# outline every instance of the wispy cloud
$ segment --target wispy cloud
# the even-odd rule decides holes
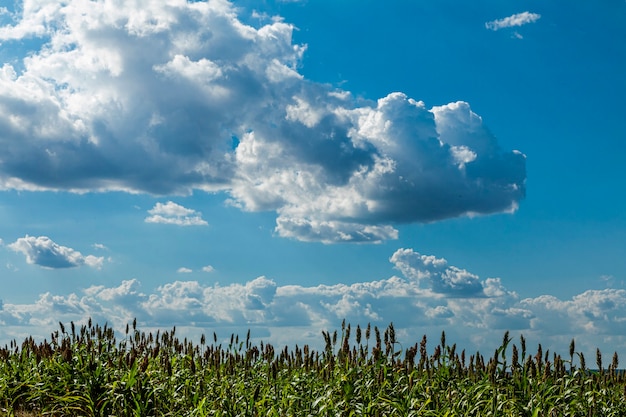
[[[99,191],[117,190],[165,195],[188,194],[193,190],[226,191],[235,205],[247,211],[269,210],[277,213],[276,235],[307,241],[340,242],[378,242],[398,237],[395,223],[430,222],[453,217],[514,211],[525,194],[525,157],[519,152],[504,151],[466,102],[430,107],[401,93],[392,93],[374,102],[357,99],[351,93],[307,80],[297,71],[306,47],[292,43],[293,26],[277,18],[257,27],[245,25],[230,2],[152,2],[148,13],[142,4],[126,1],[121,7],[110,0],[95,3],[69,2],[51,6],[35,2],[15,18],[15,24],[0,27],[0,41],[8,42],[39,37],[44,46],[16,59],[21,65],[4,64],[0,71],[0,141],[5,153],[0,170],[0,189]],[[187,213],[172,202],[154,208],[148,221],[185,225],[205,224],[195,212]],[[525,18],[511,18],[498,25],[519,23]]]
[[[169,224],[181,226],[205,226],[209,224],[203,219],[201,213],[191,209],[186,208],[171,201],[164,204],[157,202],[155,206],[147,212],[151,215],[145,218],[145,222],[150,223],[154,223]]]
[[[140,291],[141,283],[136,279],[124,281],[118,286],[92,286],[78,292],[65,295],[42,294],[33,304],[13,304],[5,300],[0,319],[6,325],[0,328],[0,341],[15,337],[14,330],[44,337],[61,321],[94,319],[111,323],[120,330],[135,317],[146,328],[170,328],[174,325],[186,334],[198,336],[209,326],[219,332],[237,332],[243,335],[249,329],[271,342],[293,344],[318,343],[321,330],[337,328],[344,318],[355,325],[371,323],[382,328],[393,321],[401,342],[414,343],[425,333],[434,338],[444,330],[460,347],[472,350],[492,349],[500,342],[503,331],[510,330],[515,334],[523,333],[530,342],[537,341],[552,351],[565,352],[571,339],[576,338],[579,350],[595,354],[596,347],[609,352],[626,350],[626,291],[622,289],[591,290],[563,300],[550,295],[521,299],[515,292],[508,290],[498,278],[483,279],[461,268],[449,265],[445,259],[419,253],[411,249],[399,249],[389,258],[402,275],[379,280],[345,284],[308,286],[294,285],[280,285],[265,276],[244,283],[207,285],[196,281],[177,281],[162,285],[148,292]]]
[[[184,273],[182,274],[188,273],[192,273],[193,271],[192,269],[185,267],[180,267],[179,269],[178,267],[177,273]]]
[[[504,18],[491,21],[485,23],[485,28],[495,31],[505,28],[516,27],[535,22],[541,18],[541,14],[539,14],[526,11],[521,13],[515,14]]]
[[[207,266],[202,267],[202,271],[205,272],[210,273],[215,271],[214,267],[210,265],[205,265]]]
[[[9,248],[24,255],[28,264],[35,264],[45,268],[53,269],[78,267],[85,265],[95,268],[100,269],[105,258],[91,255],[83,256],[80,252],[68,247],[62,246],[56,243],[46,236],[35,237],[26,235],[24,238],[19,238],[14,242],[8,245]]]

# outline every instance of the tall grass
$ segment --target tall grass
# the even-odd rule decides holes
[[[353,328],[344,322],[340,332],[322,332],[325,348],[316,352],[308,346],[278,349],[270,344],[251,344],[249,330],[245,339],[231,335],[229,344],[219,344],[215,332],[210,343],[202,336],[199,345],[176,337],[176,330],[146,334],[136,328],[136,321],[127,326],[125,336],[118,341],[111,327],[95,325],[90,321],[77,329],[73,323],[54,332],[50,340],[38,344],[30,337],[21,344],[14,342],[0,350],[0,416],[262,416],[611,416],[626,416],[624,373],[618,372],[618,356],[614,355],[610,364],[605,368],[599,349],[596,356],[597,371],[587,370],[583,353],[576,352],[573,340],[567,357],[538,349],[530,354],[523,336],[516,345],[506,332],[501,345],[487,358],[479,352],[468,354],[447,343],[445,333],[431,350],[426,338],[403,350],[397,342],[393,325],[381,332],[377,327]]]

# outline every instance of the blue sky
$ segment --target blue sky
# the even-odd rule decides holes
[[[1,5],[0,22],[0,344],[29,335],[45,337],[62,321],[104,320],[121,329],[136,316],[143,329],[176,327],[192,336],[214,331],[227,338],[232,331],[279,343],[319,343],[321,329],[338,329],[342,320],[385,327],[391,321],[407,344],[445,330],[451,339],[469,349],[491,350],[507,329],[562,352],[574,336],[580,349],[626,352],[626,209],[625,128],[626,101],[626,2],[452,1],[228,1],[56,2],[39,0]]]

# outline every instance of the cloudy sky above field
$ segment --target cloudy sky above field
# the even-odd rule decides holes
[[[626,352],[626,247],[626,126],[626,44],[626,2],[614,0],[598,2],[517,2],[261,0],[71,1],[29,0],[0,5],[0,343],[32,334],[46,337],[59,321],[94,319],[121,327],[135,317],[144,328],[183,328],[188,334],[246,332],[278,343],[319,342],[320,330],[338,328],[342,320],[385,327],[391,321],[408,343],[445,329],[460,345],[491,350],[507,329],[564,350],[573,336],[584,346]]]

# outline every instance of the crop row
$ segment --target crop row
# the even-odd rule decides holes
[[[278,349],[269,343],[252,344],[249,330],[245,339],[232,334],[228,344],[219,344],[215,332],[210,343],[202,336],[199,344],[176,337],[176,329],[156,334],[138,331],[135,320],[119,341],[110,327],[89,322],[77,328],[73,322],[52,333],[50,340],[37,343],[30,337],[20,344],[13,342],[0,350],[0,415],[30,416],[37,415],[64,416],[408,416],[626,416],[626,382],[623,373],[618,371],[618,357],[616,353],[605,369],[599,349],[595,355],[597,370],[591,371],[587,368],[584,355],[576,351],[573,339],[567,357],[545,351],[540,346],[530,354],[523,336],[516,345],[505,332],[501,345],[487,358],[479,352],[468,354],[447,343],[445,332],[434,349],[428,349],[426,336],[406,349],[401,349],[392,323],[383,331],[371,326],[354,328],[344,322],[340,332],[322,332],[325,348],[316,351],[308,346]]]

